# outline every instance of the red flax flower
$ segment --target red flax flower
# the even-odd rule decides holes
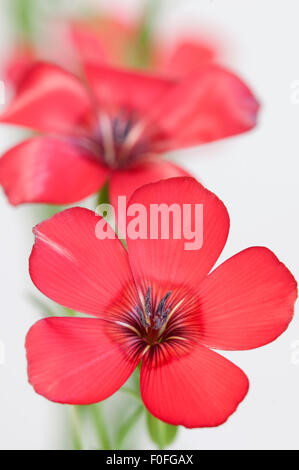
[[[99,240],[94,234],[99,219],[93,212],[83,208],[68,209],[39,224],[34,230],[36,239],[30,259],[30,274],[35,285],[45,294],[58,303],[97,318],[49,318],[38,321],[29,331],[26,341],[29,381],[38,393],[53,401],[72,404],[88,404],[104,400],[120,388],[141,360],[141,396],[146,406],[153,415],[168,423],[190,427],[216,426],[224,422],[235,410],[248,391],[248,378],[238,367],[211,349],[242,350],[256,348],[274,340],[286,329],[292,318],[297,291],[296,281],[288,270],[269,249],[262,247],[251,247],[235,255],[210,273],[226,242],[229,228],[229,218],[226,208],[219,199],[192,178],[183,177],[169,179],[141,187],[133,195],[129,203],[144,207],[149,221],[151,204],[176,204],[181,208],[186,204],[203,204],[203,244],[200,250],[186,251],[184,245],[186,240],[175,238],[170,230],[170,239],[144,239],[133,237],[127,239],[128,253],[107,224],[109,239]],[[128,217],[128,226],[134,220]]]
[[[1,118],[0,122],[22,126],[36,130],[38,134],[9,150],[0,161],[0,183],[3,187],[11,204],[35,202],[68,204],[82,199],[99,190],[106,181],[110,180],[110,197],[114,202],[120,190],[129,197],[136,188],[144,184],[170,177],[186,175],[184,169],[156,158],[166,151],[200,144],[245,132],[255,126],[258,109],[258,104],[249,89],[233,74],[217,66],[202,67],[200,71],[183,80],[169,80],[145,74],[92,65],[86,66],[87,86],[74,76],[57,66],[39,62],[22,82],[17,95]]]

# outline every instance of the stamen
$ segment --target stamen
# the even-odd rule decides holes
[[[151,289],[149,286],[148,288],[145,300],[145,310],[148,317],[149,320],[150,318],[152,313],[151,310]]]
[[[148,328],[150,325],[150,321],[146,319],[144,312],[138,305],[136,307],[137,313],[142,325],[146,328]]]
[[[162,299],[159,304],[155,313],[154,320],[154,326],[153,324],[154,329],[158,329],[158,330],[164,325],[167,320],[170,309],[165,309],[165,305],[167,300],[171,294],[170,290]]]
[[[122,119],[121,117],[117,117],[113,119],[112,124],[113,136],[116,144],[123,144],[127,137],[131,129],[133,124],[133,120],[131,116],[127,119]]]
[[[113,131],[112,124],[110,119],[105,113],[101,113],[99,117],[100,127],[102,131],[103,143],[105,155],[106,160],[109,165],[113,166],[115,162],[115,154],[113,136]]]
[[[159,333],[159,338],[162,335],[165,330],[166,327],[168,322],[175,312],[180,306],[183,303],[184,299],[183,297],[177,304],[176,304],[169,314],[166,320],[166,321],[162,327]]]
[[[170,295],[171,295],[171,291],[169,291],[162,299],[159,304],[157,310],[157,312],[161,312],[162,313],[166,302]]]
[[[170,308],[166,308],[166,303],[168,299],[171,294],[170,290],[161,300],[158,306],[154,312],[153,310],[151,300],[151,289],[152,288],[148,287],[145,298],[143,304],[143,310],[138,304],[136,307],[137,314],[140,321],[143,327],[147,329],[151,327],[152,329],[157,330],[161,329],[162,327],[167,321],[170,310]]]
[[[141,121],[138,122],[138,123],[132,126],[131,127],[129,132],[126,137],[125,141],[123,142],[123,146],[121,158],[125,158],[136,143],[141,136],[144,131],[145,127],[145,123]]]

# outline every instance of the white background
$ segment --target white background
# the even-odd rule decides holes
[[[241,249],[254,245],[265,245],[272,249],[299,279],[299,262],[298,258],[299,228],[298,216],[299,106],[291,102],[291,87],[293,82],[299,79],[299,0],[246,1],[231,0],[162,0],[162,11],[159,22],[159,31],[167,36],[186,30],[215,32],[223,38],[231,52],[226,54],[224,61],[245,78],[262,102],[259,125],[253,132],[218,143],[178,153],[173,157],[225,201],[230,213],[231,227],[229,239],[221,258],[226,259]],[[0,257],[0,339],[5,349],[5,361],[0,366],[0,449],[37,449],[61,446],[62,407],[51,403],[36,395],[27,383],[24,338],[29,327],[40,315],[28,300],[28,294],[34,291],[27,270],[27,261],[33,239],[30,232],[33,221],[31,207],[11,208],[1,192],[0,197],[1,230]],[[247,397],[227,423],[218,428],[191,430],[182,429],[173,448],[195,449],[298,449],[299,389],[299,321],[296,315],[287,331],[275,342],[257,350],[224,354],[243,369],[249,377],[251,387]],[[118,4],[129,16],[142,1],[106,1],[112,10]],[[9,147],[13,135],[6,128],[0,127],[0,150]],[[1,49],[6,50],[6,24],[0,6]],[[145,440],[144,446],[151,448],[150,442]],[[35,212],[35,222],[39,221],[39,214]]]

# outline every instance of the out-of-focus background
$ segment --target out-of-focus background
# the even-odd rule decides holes
[[[175,38],[179,35],[192,34],[216,39],[220,50],[220,62],[229,66],[248,82],[262,103],[259,124],[254,131],[234,138],[169,155],[189,171],[222,199],[228,208],[231,219],[230,236],[219,262],[248,246],[265,245],[272,249],[299,280],[299,261],[298,256],[299,234],[298,204],[299,136],[299,31],[298,27],[299,9],[298,0],[262,2],[258,0],[243,2],[236,0],[161,0],[159,13],[155,25],[157,34],[162,38]],[[27,330],[40,317],[38,307],[32,303],[30,296],[36,292],[30,281],[27,266],[33,240],[31,226],[40,220],[40,209],[27,206],[15,208],[11,207],[1,191],[0,198],[1,230],[0,251],[0,449],[43,449],[64,448],[67,407],[54,404],[37,395],[27,382],[24,340]],[[180,449],[298,449],[299,391],[299,321],[298,312],[288,330],[274,343],[257,350],[224,354],[245,371],[250,380],[251,387],[248,395],[235,414],[223,425],[217,428],[188,430],[182,427],[172,448]],[[140,0],[75,0],[71,1],[48,0],[44,7],[51,18],[60,18],[93,8],[112,13],[119,12],[130,20],[142,10],[144,2]],[[0,66],[8,55],[13,37],[8,12],[10,2],[2,0],[0,8]],[[1,153],[22,136],[6,126],[0,126],[0,147]],[[154,448],[145,434],[141,446],[145,448]]]

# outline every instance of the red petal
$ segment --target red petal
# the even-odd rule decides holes
[[[136,204],[142,204],[147,210],[147,239],[127,239],[130,263],[136,280],[146,278],[161,283],[167,282],[171,290],[171,284],[186,286],[197,289],[202,278],[207,275],[219,256],[226,242],[229,228],[229,216],[223,203],[213,194],[192,178],[186,177],[173,178],[144,186],[138,189],[129,201],[129,205]],[[150,216],[152,204],[163,204],[167,204],[169,208],[173,204],[177,204],[181,210],[181,214],[184,214],[183,204],[190,204],[193,226],[194,230],[195,204],[201,204],[203,208],[203,222],[199,219],[197,227],[197,234],[203,228],[203,247],[192,245],[198,249],[185,249],[191,247],[185,245],[188,240],[183,236],[184,232],[181,227],[182,238],[178,239],[173,238],[172,222],[170,217],[170,239],[161,239],[161,224],[159,220],[159,228],[158,239],[154,239],[150,234],[151,225]],[[181,216],[181,226],[185,218]],[[128,225],[132,219],[128,217]]]
[[[109,56],[104,46],[101,41],[99,36],[92,31],[86,27],[80,25],[74,24],[71,29],[71,38],[74,45],[79,54],[80,60],[84,63],[90,63],[101,64],[105,63],[109,61]]]
[[[136,34],[138,34],[138,24],[130,24],[126,22],[124,18],[113,16],[104,17],[102,14],[101,17],[95,17],[89,22],[77,23],[72,26],[72,39],[82,61],[86,63],[101,64],[108,62],[118,65],[127,63],[128,55],[132,47],[132,43],[135,39]]]
[[[164,94],[173,87],[174,81],[137,72],[113,68],[106,66],[87,65],[85,69],[86,74],[92,89],[100,105],[105,106],[106,109],[114,111],[116,109],[119,113],[123,109],[130,111],[135,111],[142,114],[148,112],[150,107],[157,103]]]
[[[0,122],[18,125],[44,131],[69,133],[68,132],[74,133],[74,128],[79,128],[82,123],[91,111],[90,99],[86,91],[80,82],[76,77],[57,66],[44,63],[38,63],[33,66],[22,82],[17,95],[8,108],[0,118]]]
[[[148,355],[142,363],[141,372],[141,395],[146,406],[153,415],[162,420],[174,425],[183,425],[190,428],[217,426],[225,422],[230,415],[234,412],[247,393],[249,384],[246,376],[237,366],[213,351],[199,345],[194,345],[191,351],[175,348],[166,344],[157,347],[154,353]]]
[[[26,339],[26,345],[28,365],[28,377],[36,392],[53,401],[62,403],[77,404],[88,404],[98,402],[110,396],[120,388],[133,372],[139,361],[139,356],[135,351],[134,344],[129,340],[121,343],[116,341],[114,337],[110,335],[105,323],[97,319],[69,318],[48,318],[39,321],[30,329]]]
[[[184,77],[198,71],[199,67],[206,65],[214,60],[217,54],[216,47],[206,41],[186,40],[182,40],[176,44],[175,48],[171,54],[165,54],[160,65],[160,67],[168,73],[175,77]]]
[[[160,128],[162,134],[164,131],[164,150],[201,144],[248,131],[256,125],[257,115],[259,106],[255,98],[247,86],[236,76],[228,71],[217,66],[210,65],[202,68],[196,73],[182,81],[160,100],[160,105],[152,109],[152,119]]]
[[[146,184],[173,177],[184,176],[189,176],[186,171],[170,162],[158,158],[156,161],[147,161],[133,168],[133,167],[127,170],[114,171],[112,174],[111,180],[109,184],[109,193],[111,202],[116,209],[118,206],[118,196],[126,196],[127,203],[136,189]]]
[[[5,80],[16,89],[18,88],[24,77],[28,72],[32,66],[35,54],[31,47],[27,45],[23,45],[18,47],[11,53],[8,62],[4,65]]]
[[[201,306],[199,319],[200,323],[199,330],[202,334],[202,341],[209,346],[221,349],[238,350],[255,348],[271,342],[281,334],[287,327],[293,316],[294,305],[297,295],[297,284],[292,275],[270,250],[262,247],[253,247],[245,250],[232,257],[209,275],[201,284],[199,294]]]
[[[98,190],[103,184],[107,178],[108,170],[100,164],[96,162],[88,152],[65,139],[57,137],[41,137],[28,140],[10,149],[0,160],[0,183],[3,187],[9,199],[10,203],[16,205],[21,203],[32,202],[57,203],[66,204],[81,200]]]
[[[30,259],[29,267],[31,277],[36,287],[49,297],[62,305],[83,313],[94,315],[104,315],[107,308],[125,288],[131,285],[133,281],[126,250],[117,238],[111,228],[107,225],[107,231],[109,238],[102,240],[96,237],[96,226],[102,219],[93,212],[83,208],[72,208],[59,213],[35,227],[34,232],[36,238]]]

